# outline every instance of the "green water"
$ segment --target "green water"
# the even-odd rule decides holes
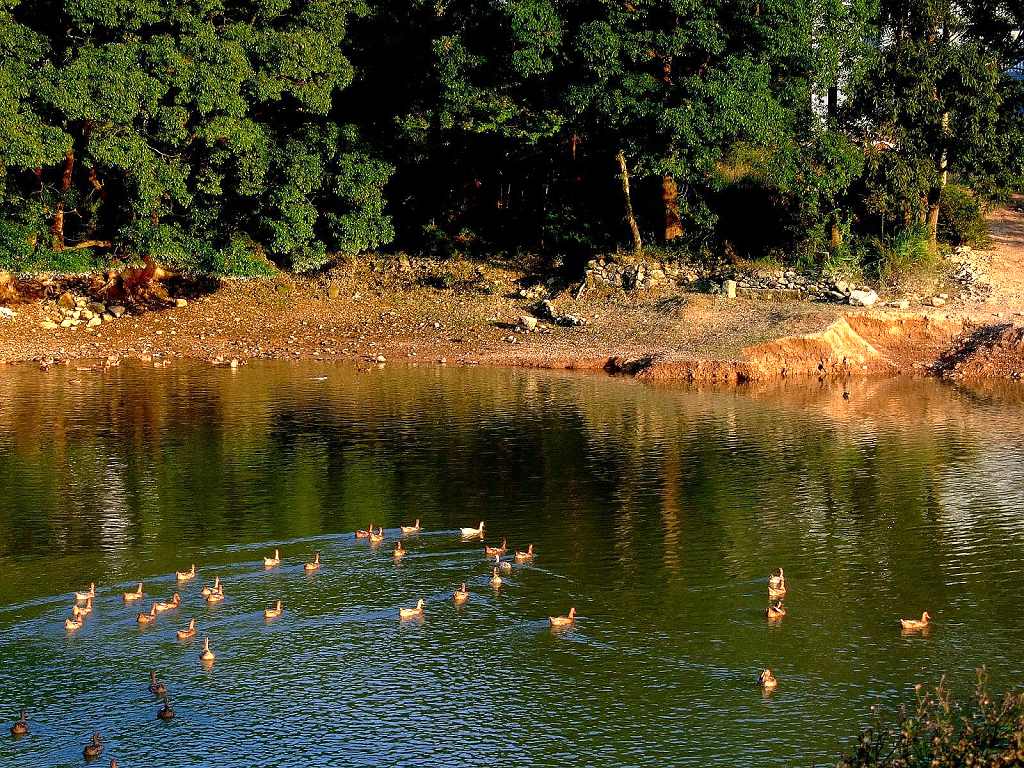
[[[1024,409],[1024,387],[971,391],[931,383],[853,382],[849,401],[836,389],[812,384],[742,392],[654,388],[629,380],[529,372],[423,368],[358,371],[347,367],[274,364],[231,370],[184,366],[100,370],[0,368],[0,717],[11,722],[26,705],[33,733],[20,741],[0,737],[0,765],[79,766],[83,744],[98,729],[121,766],[553,765],[802,766],[833,764],[878,703],[889,710],[912,698],[913,685],[948,675],[956,691],[968,693],[977,665],[988,664],[996,689],[1024,683]],[[490,544],[507,535],[512,549],[535,543],[537,562],[516,568],[496,594],[481,550],[456,532],[485,519]],[[173,573],[195,562],[200,572],[178,608],[141,630],[119,593],[143,578],[149,603],[175,592]],[[767,574],[781,564],[790,582],[787,619],[773,627],[764,620]],[[77,634],[63,631],[73,591],[97,581],[96,610]],[[162,724],[146,686],[150,668],[168,684],[177,719]],[[902,637],[896,620],[929,610],[936,624],[927,636]],[[398,566],[390,556],[400,525],[419,517],[425,532],[404,541],[409,553]],[[386,526],[388,540],[376,551],[351,534],[371,521]],[[574,605],[580,616],[574,629],[553,634],[545,619]],[[209,609],[197,590],[218,574],[228,599]],[[761,667],[773,667],[781,686],[767,698],[754,683]],[[396,612],[425,598],[425,620],[401,624]],[[178,643],[174,632],[195,616],[201,639]],[[206,634],[218,655],[212,670],[197,659]],[[473,597],[457,610],[450,591],[465,580]],[[261,561],[276,546],[286,562],[268,573]],[[268,624],[261,612],[280,598],[285,616]],[[301,564],[322,550],[323,570],[306,576]]]

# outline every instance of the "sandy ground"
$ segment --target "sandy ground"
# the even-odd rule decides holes
[[[561,327],[548,322],[529,334],[519,326],[538,299],[520,297],[524,275],[507,268],[415,263],[403,271],[394,263],[362,261],[316,277],[224,281],[218,285],[172,284],[171,295],[187,298],[189,305],[150,311],[130,307],[127,316],[95,328],[42,330],[41,321],[59,318],[52,301],[6,302],[18,314],[12,319],[0,318],[0,362],[105,360],[119,356],[157,362],[186,358],[220,362],[266,358],[299,359],[406,362],[592,369],[614,368],[657,378],[720,379],[767,378],[802,373],[847,375],[858,372],[963,373],[965,363],[1009,344],[996,364],[974,365],[969,375],[1013,376],[1024,369],[1024,354],[998,334],[1013,333],[1024,318],[1024,216],[1018,209],[1004,209],[993,213],[992,294],[983,304],[957,303],[931,311],[854,310],[847,306],[802,301],[768,302],[689,293],[651,292],[627,296],[619,292],[591,292],[576,300],[571,290],[562,290],[552,299],[557,311],[585,318],[582,327]],[[47,289],[52,296],[69,286],[57,279]],[[78,296],[86,292],[84,280],[70,286]],[[438,269],[451,273],[439,283]]]

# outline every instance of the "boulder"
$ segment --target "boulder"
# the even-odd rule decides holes
[[[70,292],[65,292],[57,299],[57,305],[63,309],[72,310],[76,307],[76,301],[74,295]]]
[[[736,298],[737,292],[737,282],[734,280],[727,280],[722,284],[723,291],[730,300]]]
[[[115,318],[119,318],[126,314],[126,309],[124,306],[116,305],[109,308],[109,313]]]
[[[188,303],[187,299],[183,298],[176,298],[175,303],[176,307],[181,308],[187,307]]]
[[[519,318],[519,324],[528,331],[535,331],[538,325],[538,319],[528,315],[524,315]]]
[[[45,320],[41,322],[41,327],[45,330],[53,330],[57,329],[61,326],[51,320]]]
[[[872,307],[878,300],[878,295],[874,290],[869,289],[865,290],[854,290],[849,293],[849,302],[851,306]]]

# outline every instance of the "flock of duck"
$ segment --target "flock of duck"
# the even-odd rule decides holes
[[[524,551],[515,551],[511,559],[502,559],[508,552],[507,539],[503,538],[500,546],[483,546],[484,556],[493,559],[492,575],[489,584],[498,591],[502,585],[501,573],[509,573],[512,569],[511,561],[521,564],[532,563],[535,557],[533,543]],[[69,634],[80,630],[93,610],[93,601],[96,596],[96,584],[91,582],[87,591],[75,593],[70,617],[64,620],[64,628]],[[135,618],[139,626],[151,626],[161,614],[179,608],[182,603],[181,593],[176,590],[170,601],[154,601],[148,611],[140,611]],[[175,717],[166,685],[159,681],[155,671],[150,674],[149,691],[162,701],[156,717],[167,722]],[[218,575],[212,584],[204,586],[199,593],[210,606],[225,600],[224,587]],[[97,731],[83,749],[83,757],[88,761],[98,760],[104,749],[103,737]],[[370,525],[365,529],[355,531],[355,539],[367,539],[371,545],[376,546],[383,542],[385,537],[383,528]],[[421,619],[425,616],[425,602],[421,597],[414,607],[401,607],[398,613],[399,622]],[[557,630],[575,624],[576,610],[573,606],[566,615],[548,617],[549,625]],[[144,582],[139,582],[135,589],[121,593],[124,605],[133,605],[145,599]],[[10,728],[11,735],[17,739],[30,733],[26,710],[22,710],[19,718]],[[217,658],[206,636],[198,660],[206,667],[211,669]],[[195,617],[191,618],[186,628],[177,630],[176,636],[179,641],[190,640],[198,635]],[[484,539],[484,521],[475,528],[460,528],[462,540]],[[464,605],[471,597],[464,581],[451,595],[455,606]],[[193,581],[197,575],[196,565],[192,564],[190,570],[174,573],[178,587]],[[282,601],[277,599],[273,606],[264,610],[264,618],[269,621],[279,618],[284,612]],[[304,564],[305,573],[315,573],[321,569],[320,551],[316,551],[312,560]],[[263,558],[263,566],[268,570],[276,568],[283,562],[276,548],[272,556]],[[418,518],[413,525],[399,527],[405,536],[421,533],[422,527]],[[400,538],[393,551],[395,562],[401,560],[407,552]],[[117,760],[111,760],[110,768],[117,768]]]

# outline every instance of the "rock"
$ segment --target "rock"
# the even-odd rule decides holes
[[[115,317],[111,314],[110,313],[106,313],[102,315],[103,322],[108,323],[114,321]]]
[[[86,308],[79,311],[79,318],[86,320],[91,320],[95,315],[88,309]]]
[[[833,286],[837,292],[845,295],[849,295],[850,291],[850,286],[848,282],[844,280],[838,279],[833,282]]]
[[[404,254],[399,256],[398,261],[398,267],[400,272],[408,272],[412,271],[412,265],[408,257]]]
[[[866,290],[854,290],[850,292],[849,299],[849,303],[853,306],[871,307],[877,302],[879,297],[875,291],[870,289]]]
[[[75,299],[75,304],[77,308],[84,308],[88,302],[86,298],[80,297]]]
[[[57,299],[57,305],[63,309],[73,310],[76,306],[75,298],[71,292],[65,292]]]
[[[730,300],[736,298],[737,292],[737,282],[734,280],[725,280],[722,287],[723,291]]]
[[[7,307],[0,307],[0,317],[9,320],[13,320],[16,315],[14,311]]]
[[[98,316],[93,316],[88,322],[86,326],[90,328],[98,326],[102,323],[102,318]]]
[[[75,321],[71,317],[67,317],[60,323],[60,327],[65,328],[71,328]]]
[[[328,287],[328,296],[331,300],[335,300],[339,297],[340,293],[340,288],[336,283],[332,282]]]
[[[127,310],[124,306],[116,305],[109,308],[109,314],[115,318],[119,318],[125,315]]]
[[[375,359],[375,362],[380,363],[385,363],[386,359],[384,355],[377,355]]]
[[[188,306],[188,301],[184,298],[175,298],[175,306],[179,308],[183,308]]]
[[[519,324],[528,331],[535,331],[538,325],[538,319],[528,315],[524,315],[519,318]]]
[[[910,307],[910,303],[909,299],[904,298],[894,303],[895,307],[901,310],[908,310]]]
[[[106,308],[104,304],[100,302],[90,302],[87,307],[93,314],[98,315],[102,315],[106,312]]]
[[[41,324],[41,328],[48,330],[52,330],[57,329],[61,326],[51,320],[44,320]]]
[[[940,296],[934,296],[927,300],[925,303],[933,307],[940,307],[945,306],[946,300]]]

